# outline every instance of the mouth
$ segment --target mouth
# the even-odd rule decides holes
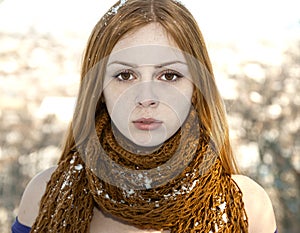
[[[137,129],[142,130],[154,130],[158,128],[162,125],[163,122],[152,118],[141,118],[133,121],[132,122]]]

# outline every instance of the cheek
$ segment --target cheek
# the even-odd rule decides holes
[[[185,98],[177,98],[179,99],[174,99],[170,105],[171,110],[172,110],[174,115],[176,115],[177,119],[182,123],[184,122],[189,112],[191,105],[191,101]]]
[[[164,95],[162,92],[162,102],[165,102],[168,106],[180,119],[185,117],[185,116],[189,111],[191,104],[191,100],[193,92],[193,85],[188,83],[185,84],[177,87],[167,88],[164,89]]]
[[[121,88],[120,88],[116,85],[108,85],[104,91],[104,96],[107,109],[111,118],[115,123],[123,121],[125,121],[125,119],[129,119],[130,113],[133,111],[134,107],[134,99],[133,94]]]
[[[180,94],[176,96],[177,97],[173,100],[171,105],[172,109],[175,113],[180,125],[184,124],[183,123],[186,119],[190,111],[191,105],[191,100],[193,92],[193,87],[191,84],[180,90]]]
[[[107,109],[110,115],[111,115],[112,110],[114,105],[115,105],[115,101],[116,97],[115,93],[110,90],[110,88],[106,88],[103,93],[105,102],[106,104]]]
[[[186,82],[184,86],[183,87],[182,89],[181,87],[182,93],[182,94],[185,98],[186,100],[191,102],[192,97],[194,90],[194,83],[193,85],[192,81],[188,80],[186,80]]]

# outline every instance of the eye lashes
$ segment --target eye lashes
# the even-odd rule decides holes
[[[163,71],[158,74],[157,75],[159,80],[165,81],[174,82],[179,81],[180,77],[181,78],[185,76],[176,71],[169,69]],[[132,75],[132,76],[136,77],[136,76],[135,72],[125,69],[127,70],[124,70],[120,71],[113,75],[111,76],[114,78],[118,81],[122,82],[126,81],[130,81],[132,80],[129,76],[128,79],[124,79],[119,77],[120,75],[124,75],[124,74],[128,75]],[[168,74],[170,74],[175,76],[177,77],[173,80],[167,80],[169,79],[163,80],[160,78],[163,76]]]
[[[116,73],[118,74],[116,74],[112,76],[118,80],[116,81],[131,81],[128,79],[120,79],[119,76],[123,74],[127,74],[135,76],[134,74],[135,73],[129,70],[123,70],[123,71]]]
[[[171,74],[176,76],[178,77],[174,80],[163,80],[166,81],[174,82],[179,81],[180,78],[184,77],[182,74],[176,71],[172,70],[168,69],[170,70],[163,71],[161,75],[160,76],[160,77],[167,74]]]

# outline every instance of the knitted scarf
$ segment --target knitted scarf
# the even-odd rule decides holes
[[[47,186],[46,191],[41,201],[39,214],[30,232],[66,232],[70,233],[79,232],[89,232],[93,211],[95,207],[121,221],[141,229],[168,230],[172,233],[221,232],[247,232],[248,225],[241,192],[229,175],[225,173],[220,160],[209,137],[199,123],[196,111],[192,110],[184,123],[177,133],[157,148],[140,148],[126,139],[112,126],[107,111],[103,108],[95,121],[96,134],[90,136],[85,144],[70,152],[64,160],[60,161]]]

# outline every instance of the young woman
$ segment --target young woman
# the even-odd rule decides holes
[[[74,115],[61,158],[57,166],[38,174],[28,185],[21,200],[18,217],[12,228],[13,232],[88,232],[95,233],[170,232],[174,233],[201,232],[255,232],[274,233],[276,226],[272,205],[265,191],[251,179],[237,174],[237,170],[231,149],[224,107],[216,87],[212,69],[203,38],[195,20],[186,8],[175,0],[129,0],[116,3],[98,23],[93,30],[88,42],[83,61],[79,94]]]

